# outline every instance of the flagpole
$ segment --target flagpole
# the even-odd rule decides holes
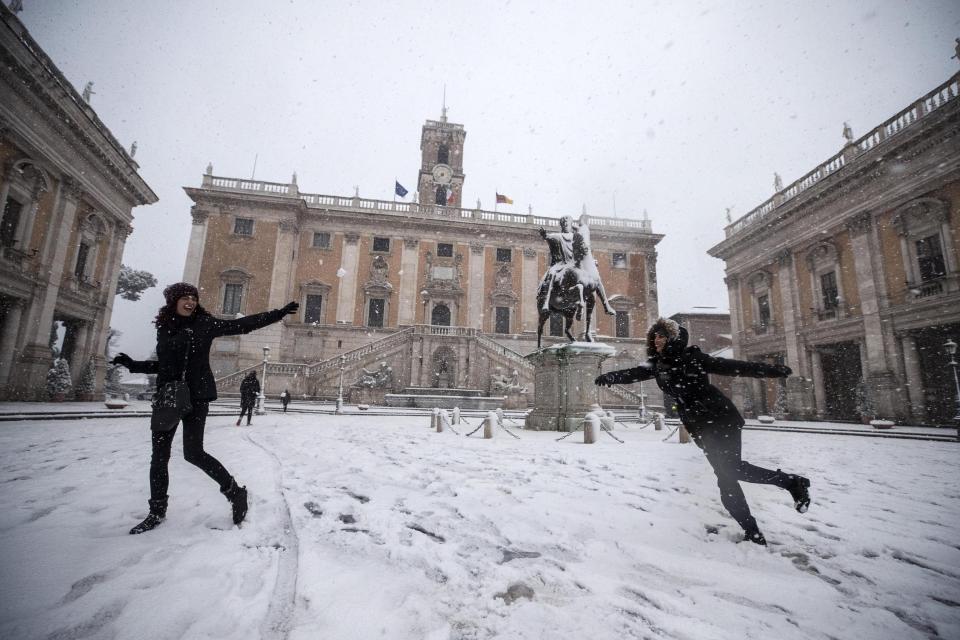
[[[395,187],[393,191],[393,201],[395,204],[396,200],[396,190],[397,192],[396,186],[398,183],[397,177],[395,175]]]
[[[495,206],[494,211],[496,212],[498,211],[499,197],[499,191],[495,192]]]

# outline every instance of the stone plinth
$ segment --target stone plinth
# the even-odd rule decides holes
[[[551,346],[526,356],[535,367],[534,407],[525,420],[525,428],[535,430],[573,431],[580,428],[585,415],[599,405],[599,388],[594,383],[594,379],[600,372],[600,364],[607,358],[615,355],[616,350],[607,344],[594,342],[575,342],[562,345]]]

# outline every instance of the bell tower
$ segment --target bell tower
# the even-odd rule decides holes
[[[418,179],[418,200],[421,205],[439,205],[455,207],[461,207],[462,197],[462,189],[465,176],[463,172],[463,150],[466,133],[462,125],[449,122],[447,116],[447,108],[444,103],[440,120],[427,120],[422,128],[421,145],[421,166]]]

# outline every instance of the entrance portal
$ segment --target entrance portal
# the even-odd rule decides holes
[[[826,408],[826,417],[830,419],[853,421],[861,421],[857,404],[858,389],[862,380],[862,371],[859,344],[851,342],[819,347],[823,373]]]

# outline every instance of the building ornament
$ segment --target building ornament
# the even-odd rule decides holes
[[[728,288],[734,289],[739,287],[739,281],[740,279],[738,275],[732,274],[725,277],[724,281]]]
[[[418,246],[419,242],[419,238],[404,238],[404,245],[406,249],[415,250]]]
[[[792,263],[792,252],[789,250],[783,250],[776,255],[775,258],[779,266],[784,267],[789,267]]]
[[[872,215],[868,212],[864,212],[854,216],[845,223],[846,228],[853,234],[862,234],[868,232],[872,226]]]
[[[206,223],[210,214],[209,210],[202,208],[199,205],[195,205],[191,207],[190,213],[192,218],[192,224],[197,225],[202,225]]]
[[[353,232],[344,232],[344,237],[346,244],[352,245],[356,245],[360,238],[360,234]]]
[[[282,219],[279,223],[279,228],[282,233],[295,234],[299,233],[299,226],[296,220]]]
[[[534,259],[537,257],[537,253],[535,249],[527,247],[523,248],[523,254],[524,258],[530,259]]]
[[[476,243],[470,243],[471,255],[482,255],[485,249],[484,245]]]
[[[909,236],[911,227],[915,226],[934,225],[938,226],[944,224],[947,220],[948,207],[941,200],[934,198],[919,198],[909,202],[900,208],[893,217],[892,221],[900,236]]]

